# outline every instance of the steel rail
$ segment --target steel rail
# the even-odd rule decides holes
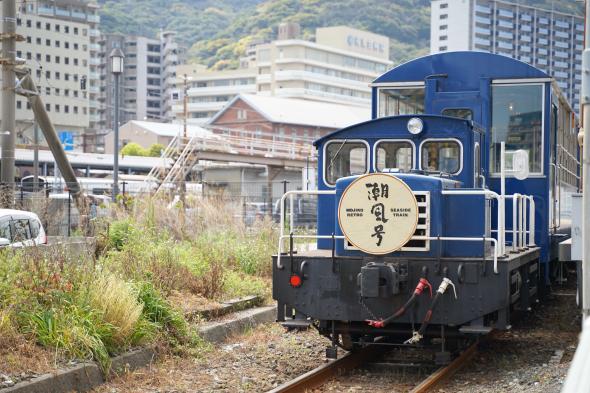
[[[467,362],[473,358],[477,352],[478,340],[464,351],[454,360],[446,366],[440,368],[423,380],[420,384],[410,391],[410,393],[424,393],[429,391],[449,378],[463,367],[465,366]]]
[[[287,393],[306,392],[323,385],[326,381],[332,377],[337,376],[354,369],[368,360],[373,358],[384,351],[384,347],[377,345],[371,345],[354,352],[349,352],[336,360],[332,360],[314,369],[267,392],[268,393]]]

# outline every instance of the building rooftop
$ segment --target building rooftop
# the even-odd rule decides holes
[[[183,133],[183,125],[176,123],[165,123],[142,121],[132,120],[121,127],[130,127],[143,129],[145,131],[155,134],[159,136],[173,137]],[[199,137],[216,138],[216,136],[210,131],[194,125],[187,125],[187,137]]]
[[[370,106],[363,107],[359,106],[337,104],[308,100],[246,94],[239,94],[211,119],[210,123],[214,123],[221,115],[238,100],[242,100],[254,109],[270,122],[288,124],[293,124],[337,129],[365,121],[370,120],[371,116]]]

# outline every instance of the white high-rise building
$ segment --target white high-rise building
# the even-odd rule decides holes
[[[477,50],[506,55],[525,62],[545,71],[553,77],[576,109],[579,102],[579,91],[581,80],[581,59],[584,37],[584,16],[565,13],[498,0],[431,0],[431,53],[450,51]]]

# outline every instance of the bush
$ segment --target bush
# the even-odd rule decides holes
[[[131,224],[129,220],[123,220],[119,221],[114,221],[108,230],[108,248],[115,249],[121,251],[124,245],[127,241],[131,235],[134,229],[133,225]]]
[[[120,154],[123,156],[146,156],[148,155],[148,151],[138,144],[133,142],[127,144],[121,149]]]

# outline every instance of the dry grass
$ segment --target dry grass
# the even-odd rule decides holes
[[[114,343],[121,345],[126,344],[133,333],[142,314],[143,306],[137,299],[137,291],[132,288],[130,284],[110,274],[101,276],[89,287],[89,301],[92,307],[101,312],[103,320],[114,327],[113,338]]]

